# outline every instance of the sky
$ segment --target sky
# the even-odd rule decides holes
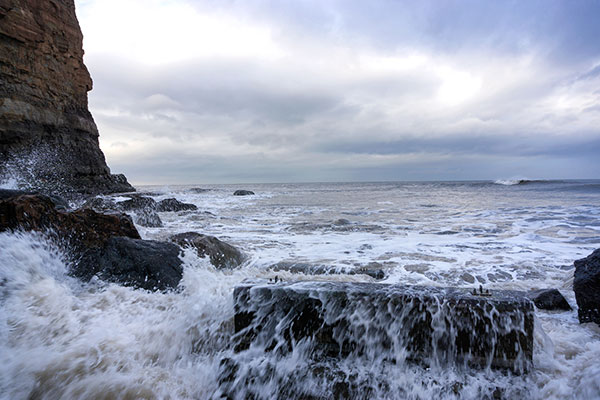
[[[77,13],[84,36],[85,62],[95,83],[89,95],[90,109],[100,130],[100,144],[113,173],[125,173],[133,184],[442,180],[600,178],[600,0],[559,1],[553,0],[504,1],[436,0],[411,1],[377,0],[75,0]]]

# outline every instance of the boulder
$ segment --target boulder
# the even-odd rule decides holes
[[[163,225],[162,221],[156,211],[158,203],[152,198],[139,195],[131,195],[129,200],[116,203],[117,209],[133,213],[134,220],[138,225],[146,227],[162,227]]]
[[[106,281],[148,290],[166,290],[176,288],[183,274],[182,262],[179,256],[180,249],[175,244],[154,241],[135,239],[124,237],[110,237],[102,248],[90,250],[85,253],[78,264],[71,271],[73,275],[84,280],[89,280],[95,275]]]
[[[537,308],[541,309],[550,310],[557,310],[568,311],[573,310],[569,304],[562,294],[556,289],[541,289],[539,290],[531,291],[527,294],[529,298],[533,301]]]
[[[251,195],[255,195],[255,193],[251,191],[247,190],[236,190],[233,194],[233,195],[238,196],[244,196]]]
[[[113,199],[104,197],[95,197],[87,200],[79,207],[82,209],[92,209],[98,212],[113,212],[118,210],[117,203]]]
[[[134,213],[134,219],[135,223],[141,226],[148,227],[162,227],[163,225],[162,221],[159,216],[154,210],[150,209],[142,209]]]
[[[57,209],[54,202],[49,197],[41,195],[21,195],[0,200],[0,231],[21,229],[48,232],[67,244],[72,256],[71,274],[86,281],[95,276],[107,281],[149,290],[164,290],[176,288],[182,276],[182,263],[178,256],[180,250],[175,244],[142,240],[131,219],[127,214],[101,214],[89,208],[79,209],[72,212],[67,212]]]
[[[26,191],[22,190],[4,189],[0,189],[0,200],[6,199],[22,195],[41,195],[41,193]],[[70,208],[69,203],[65,199],[60,196],[54,195],[46,195],[46,197],[50,198],[54,204],[56,208],[62,210],[66,210]]]
[[[157,204],[155,200],[149,197],[138,196],[134,196],[127,200],[116,203],[118,208],[124,211],[131,211],[147,209],[156,210]]]
[[[197,210],[197,206],[193,204],[185,203],[181,202],[174,198],[169,198],[161,201],[157,203],[156,210],[162,212],[184,211],[193,210]]]
[[[523,292],[494,290],[477,292],[466,289],[348,282],[289,282],[271,283],[257,280],[244,283],[234,289],[235,328],[234,347],[237,353],[251,348],[250,354],[258,354],[257,349],[262,352],[275,351],[285,354],[302,351],[316,361],[327,359],[360,358],[372,363],[393,362],[397,363],[414,362],[427,366],[442,365],[508,369],[518,373],[529,371],[532,364],[533,349],[534,305]]]
[[[71,212],[61,211],[50,197],[42,195],[21,195],[0,201],[0,231],[21,229],[39,231],[51,231],[60,238],[67,241],[75,250],[102,247],[107,240],[114,236],[122,236],[139,239],[140,237],[130,217],[125,214],[101,214],[89,209],[81,209]]]
[[[219,269],[230,268],[234,268],[240,265],[245,259],[244,255],[236,248],[212,236],[205,235],[194,232],[187,232],[171,236],[169,240],[177,244],[182,247],[192,247],[196,249],[198,256],[203,258],[208,256],[212,265]]]
[[[574,261],[575,268],[573,288],[575,293],[576,300],[578,307],[578,315],[580,323],[590,322],[594,322],[600,325],[600,249],[598,249],[585,258]]]

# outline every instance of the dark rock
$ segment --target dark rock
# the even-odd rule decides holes
[[[193,210],[197,210],[197,206],[193,204],[185,203],[181,202],[174,198],[168,198],[170,199],[165,199],[159,202],[156,207],[157,211],[162,212],[182,211]]]
[[[171,236],[169,240],[177,244],[182,247],[192,247],[196,249],[199,257],[209,257],[211,264],[220,269],[227,268],[234,268],[242,264],[245,258],[243,254],[236,248],[212,236],[205,235],[194,232],[187,232]]]
[[[213,189],[199,188],[191,188],[187,190],[190,192],[199,194],[207,192],[212,190]]]
[[[98,212],[113,212],[118,210],[117,203],[113,199],[102,197],[95,197],[87,200],[79,207],[82,209],[92,209]]]
[[[117,203],[118,208],[124,211],[131,211],[147,209],[155,210],[157,206],[157,202],[153,199],[148,197],[139,196],[135,196],[127,200]]]
[[[347,219],[341,218],[333,222],[333,224],[338,226],[347,225],[351,224],[351,222]]]
[[[133,213],[134,222],[141,226],[148,227],[162,227],[163,225],[162,221],[156,211],[158,203],[153,198],[136,195],[134,195],[128,200],[116,203],[116,207],[121,210]]]
[[[141,209],[143,210],[136,211],[134,215],[134,222],[140,226],[149,227],[162,227],[163,223],[158,214],[154,210],[150,209]]]
[[[0,200],[7,199],[13,197],[24,195],[39,195],[40,193],[24,191],[24,190],[0,189]],[[46,197],[50,198],[54,204],[57,209],[61,210],[65,210],[69,209],[69,203],[63,198],[59,196],[53,195],[47,195]]]
[[[153,199],[139,196],[134,196],[128,200],[118,203],[109,198],[99,197],[87,200],[80,208],[88,208],[100,212],[128,211],[137,225],[147,227],[162,227],[163,225],[162,221],[156,211],[157,204]]]
[[[0,187],[0,200],[2,200],[13,197],[24,195],[33,195],[36,193],[22,190],[5,189],[1,189]]]
[[[251,191],[245,190],[236,190],[233,194],[233,195],[238,196],[255,195],[255,193]]]
[[[539,309],[552,310],[559,310],[568,311],[572,310],[570,305],[560,292],[556,289],[541,289],[539,290],[531,291],[527,293],[528,297],[532,300]]]
[[[0,174],[16,178],[20,185],[25,189],[46,194],[53,193],[69,197],[72,192],[91,194],[130,191],[135,191],[122,175],[111,175],[103,154],[99,147],[97,127],[88,109],[87,92],[92,89],[92,80],[83,61],[82,34],[76,17],[74,0],[47,1],[25,0],[1,0],[0,8]]]
[[[406,354],[407,359],[427,366],[444,364],[509,369],[518,373],[527,371],[532,364],[534,306],[524,293],[513,291],[485,291],[474,293],[467,289],[393,285],[372,283],[323,282],[269,283],[260,280],[237,286],[234,291],[235,325],[235,348],[238,353],[250,347],[287,353],[294,351],[295,346],[308,340],[308,354],[316,360],[351,357],[374,357],[373,362],[394,361],[397,354]]]
[[[50,197],[42,195],[22,195],[16,197],[0,200],[0,231],[17,230],[51,231],[74,246],[74,250],[101,247],[110,238],[114,236],[123,236],[140,239],[140,237],[130,217],[125,214],[116,214],[110,215],[100,214],[90,209],[82,209],[71,212],[60,211]]]
[[[574,262],[575,267],[573,288],[575,293],[576,299],[578,306],[578,315],[580,323],[590,322],[594,322],[600,325],[600,249],[598,249],[585,258],[578,260]]]
[[[375,279],[384,279],[386,276],[383,265],[378,263],[371,263],[365,266],[353,267],[334,267],[326,265],[316,264],[311,264],[303,262],[293,261],[281,261],[269,267],[274,271],[287,271],[293,273],[301,273],[307,275],[327,275],[344,274],[351,275],[362,274],[370,276]]]
[[[182,275],[181,261],[178,256],[180,249],[173,244],[142,240],[131,219],[127,214],[101,214],[88,207],[71,212],[60,211],[49,197],[41,195],[22,195],[0,200],[0,231],[20,229],[49,232],[67,245],[72,254],[71,274],[84,280],[89,280],[95,275],[104,280],[151,290],[164,290],[176,287]]]
[[[173,244],[146,240],[134,239],[126,237],[111,237],[102,248],[87,251],[72,272],[73,275],[84,280],[89,280],[95,275],[106,281],[148,290],[166,290],[176,288],[183,274],[182,262],[179,256],[180,249]]]

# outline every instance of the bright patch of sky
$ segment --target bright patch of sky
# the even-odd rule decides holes
[[[600,178],[600,53],[600,3],[545,0],[521,2],[441,1],[377,1],[173,0],[75,0],[84,36],[85,61],[95,82],[89,105],[99,127],[101,146],[113,171],[125,173],[133,183],[203,183],[385,180],[494,179],[517,176],[535,178]]]

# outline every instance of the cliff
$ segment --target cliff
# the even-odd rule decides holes
[[[83,62],[82,35],[75,13],[74,0],[0,0],[0,176],[15,178],[25,188],[50,191],[87,193],[91,194],[130,191],[134,190],[123,175],[111,175],[103,154],[99,147],[97,127],[88,109],[87,92],[92,89],[92,81],[89,73]]]

